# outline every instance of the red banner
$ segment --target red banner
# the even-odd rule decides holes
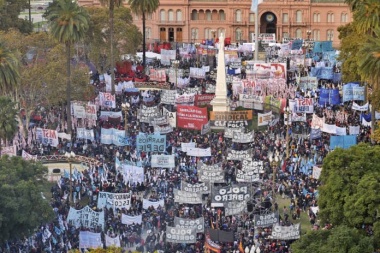
[[[203,125],[207,124],[208,120],[207,113],[207,108],[199,108],[195,106],[177,105],[177,127],[181,128],[190,129],[201,130]]]
[[[210,104],[210,103],[213,99],[215,96],[215,94],[197,94],[196,96],[195,94],[195,98],[194,105],[197,106],[202,106]]]

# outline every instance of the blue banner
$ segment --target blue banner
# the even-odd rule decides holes
[[[310,76],[312,77],[316,77],[319,79],[333,80],[334,76],[333,69],[332,67],[312,67],[311,69]]]
[[[330,136],[330,149],[340,148],[347,149],[352,146],[357,144],[357,142],[356,135],[346,135],[344,136]]]
[[[354,100],[364,101],[365,97],[365,87],[361,87],[360,88],[359,83],[347,83],[347,84],[343,86],[343,102]]]
[[[301,49],[303,44],[303,40],[299,39],[294,40],[292,41],[292,45],[291,50],[297,50]]]
[[[322,131],[319,129],[313,129],[312,127],[310,134],[310,139],[312,140],[321,138]]]
[[[166,135],[154,134],[142,134],[140,133],[136,138],[136,143],[137,149],[138,151],[151,152],[165,152],[166,148]]]
[[[123,146],[130,145],[128,137],[125,136],[125,130],[120,130],[112,128],[109,129],[101,128],[101,143],[104,144],[109,144],[107,145],[113,144],[117,146]]]
[[[340,100],[339,89],[326,89],[322,88],[320,89],[319,100],[319,105],[323,106],[334,105],[340,104]]]
[[[340,83],[342,80],[342,73],[333,73],[333,80],[332,80],[334,84]]]

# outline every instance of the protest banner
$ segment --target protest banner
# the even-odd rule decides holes
[[[195,148],[196,143],[194,142],[184,143],[186,142],[181,142],[181,151],[183,152],[187,152],[187,149],[190,148]]]
[[[170,66],[171,62],[171,60],[175,60],[176,56],[176,50],[171,50],[161,49],[160,53],[161,57],[161,64],[166,66]]]
[[[110,94],[112,93],[104,92],[99,92],[99,105],[103,107],[114,108],[116,108],[116,102],[115,95]]]
[[[172,127],[176,127],[177,123],[176,122],[176,112],[171,112],[164,107],[163,108],[163,115],[167,117],[168,122]]]
[[[360,101],[364,101],[365,97],[365,88],[364,86],[362,87],[359,86],[359,83],[348,83],[343,86],[343,102],[351,101],[353,100]]]
[[[321,174],[322,168],[317,166],[313,166],[313,170],[312,175],[313,178],[318,180],[319,179]]]
[[[260,126],[269,125],[269,124],[272,120],[273,114],[272,116],[272,111],[270,111],[270,112],[262,114],[260,113],[258,113],[258,126]]]
[[[250,143],[254,141],[254,131],[248,132],[249,133],[237,132],[235,131],[233,134],[232,142],[241,143]]]
[[[339,89],[329,89],[321,88],[320,90],[319,101],[319,105],[322,106],[336,105],[340,104],[340,98]]]
[[[203,125],[208,123],[207,110],[207,108],[199,108],[194,106],[190,106],[178,105],[177,108],[177,127],[181,128],[190,129],[201,130]]]
[[[295,106],[292,111],[298,113],[314,113],[314,99],[312,98],[296,98],[295,101]]]
[[[199,181],[203,182],[218,183],[223,183],[225,180],[225,174],[220,164],[208,165],[205,164],[201,162],[197,162],[198,177]]]
[[[190,70],[189,77],[196,78],[202,78],[202,79],[206,77],[206,73],[205,69],[201,68],[190,67]]]
[[[287,100],[282,98],[277,98],[271,95],[267,96],[266,96],[264,100],[264,109],[267,110],[271,110],[279,113],[283,113],[287,103],[286,104]]]
[[[139,133],[136,137],[136,143],[137,149],[138,151],[151,152],[165,152],[166,146],[166,135],[154,134],[147,134]]]
[[[352,106],[352,110],[363,111],[367,111],[369,107],[369,103],[368,102],[365,104],[361,106],[354,102],[353,102]]]
[[[181,95],[177,93],[176,96],[175,101],[175,105],[182,105],[193,106],[194,104],[195,99],[195,95],[194,93],[190,94],[186,94],[186,93]]]
[[[300,77],[299,80],[299,85],[298,85],[301,90],[316,90],[318,87],[318,78],[316,77],[304,76],[306,77]]]
[[[239,101],[253,103],[263,103],[263,96],[254,95],[244,94],[239,94]]]
[[[154,117],[150,118],[150,125],[154,126],[157,125],[164,125],[168,124],[168,121],[166,115],[162,115],[164,116]]]
[[[101,238],[101,233],[95,233],[87,231],[79,231],[79,248],[84,249],[91,249],[102,248],[103,246],[103,244]]]
[[[194,105],[198,107],[209,105],[212,100],[214,99],[215,95],[216,94],[198,94],[196,95],[195,96]]]
[[[179,228],[167,226],[166,229],[166,242],[177,243],[191,244],[196,242],[196,232],[195,228],[189,229],[183,228]]]
[[[147,199],[143,199],[143,209],[149,209],[147,208],[152,207],[156,209],[159,207],[164,207],[165,201],[164,203],[164,199],[157,201],[151,201]]]
[[[37,128],[36,131],[36,138],[39,142],[45,146],[47,146],[49,145],[53,147],[57,147],[58,143],[59,145],[58,136],[58,132],[55,130],[49,129]]]
[[[330,149],[332,150],[339,147],[340,148],[347,149],[352,146],[357,144],[357,140],[356,135],[346,135],[344,136],[330,136]]]
[[[196,192],[188,192],[176,189],[173,190],[174,196],[174,202],[178,203],[191,204],[201,204],[202,202],[202,197],[200,193]]]
[[[186,94],[194,94],[195,97],[193,98],[195,99],[197,95],[197,94],[201,94],[202,90],[202,87],[192,87],[188,86],[184,88],[183,91]]]
[[[170,125],[154,125],[154,132],[156,133],[163,134],[167,134],[173,132],[173,127]]]
[[[107,121],[111,118],[120,118],[121,120],[122,116],[122,112],[121,111],[117,112],[109,111],[100,111],[100,119],[105,120],[103,121]]]
[[[324,117],[321,118],[319,117],[315,114],[313,114],[312,118],[311,127],[317,129],[322,129],[323,127],[324,121],[325,121]]]
[[[9,146],[1,147],[1,156],[3,155],[7,155],[11,157],[17,155],[17,149],[16,145],[11,145],[13,146]]]
[[[24,160],[37,161],[37,155],[32,155],[30,154],[24,150],[22,150],[22,157]]]
[[[99,192],[98,196],[97,207],[100,209],[105,207],[107,208],[120,209],[118,210],[125,209],[129,209],[131,205],[131,193],[115,193],[103,192]]]
[[[245,159],[250,160],[252,157],[252,148],[245,150],[237,150],[227,149],[228,154],[227,156],[227,160],[243,160]]]
[[[85,118],[91,120],[97,120],[97,112],[96,105],[94,104],[89,104],[85,105]]]
[[[130,225],[133,224],[142,224],[142,216],[141,214],[136,216],[130,216],[123,213],[122,214],[121,220],[122,224]]]
[[[161,114],[158,106],[153,106],[149,107],[142,104],[139,110],[138,111],[138,117],[140,122],[149,123],[151,122],[151,118],[161,117]]]
[[[95,139],[94,131],[93,129],[79,128],[78,126],[77,131],[77,138],[80,139],[84,139],[94,141]]]
[[[211,111],[210,114],[210,124],[212,129],[224,129],[225,127],[230,128],[237,128],[248,127],[251,123],[252,125],[252,112],[251,110],[247,110],[245,111],[228,111],[224,112],[216,111]]]
[[[272,213],[264,215],[255,215],[254,217],[255,227],[268,227],[273,225],[279,223],[279,215],[277,211],[276,213]]]
[[[225,216],[234,215],[238,215],[246,211],[247,207],[247,205],[246,201],[241,201],[239,202],[228,202],[224,203],[225,212]]]
[[[211,132],[210,122],[207,123],[203,125],[202,124],[201,135],[204,135],[210,132]]]
[[[120,247],[120,239],[119,235],[115,235],[117,236],[113,238],[109,236],[106,233],[105,236],[105,243],[106,247]]]
[[[94,229],[96,229],[99,227],[104,228],[105,221],[104,218],[104,211],[98,212],[94,211],[88,206],[86,206],[80,210],[77,210],[71,207],[70,208],[69,213],[67,217],[67,222],[77,228],[82,227]]]
[[[174,168],[175,166],[175,159],[174,155],[152,155],[151,158],[151,167],[169,168]]]
[[[251,195],[248,190],[248,186],[244,186],[232,185],[231,186],[221,187],[215,187],[211,190],[212,202],[213,204],[229,202],[237,202],[244,201],[249,199]],[[216,206],[218,205],[213,205]]]
[[[297,224],[289,226],[282,226],[275,224],[273,225],[272,232],[272,239],[285,240],[292,240],[299,239],[300,237],[300,223]]]
[[[128,137],[125,137],[125,130],[120,130],[113,128],[108,129],[104,128],[101,128],[101,134],[100,139],[102,144],[113,144],[117,146],[123,146],[130,145]]]
[[[188,156],[203,157],[210,157],[211,155],[211,148],[201,149],[203,148],[187,148],[187,154]]]
[[[224,128],[224,138],[233,138],[233,134],[236,132],[237,134],[244,133],[244,128],[226,128],[228,127]]]
[[[179,228],[191,229],[195,228],[196,233],[203,233],[204,231],[204,217],[201,217],[196,219],[192,219],[184,218],[174,217],[174,227]]]
[[[166,82],[166,70],[164,69],[157,69],[151,68],[153,69],[149,69],[149,80],[152,81],[162,82]]]
[[[165,104],[174,105],[176,100],[176,95],[177,91],[175,90],[162,90],[160,96],[160,100],[161,104]]]
[[[71,106],[72,116],[76,118],[85,118],[86,116],[85,107],[79,103],[73,102],[71,102]]]
[[[181,181],[181,190],[186,192],[201,193],[203,194],[206,193],[210,192],[210,184],[203,182],[195,183],[188,183],[184,181]]]
[[[312,140],[321,138],[322,134],[322,133],[321,129],[311,128],[310,133],[310,139]]]
[[[140,183],[140,184],[144,182],[144,168],[131,164],[125,164],[125,163],[121,165],[121,172],[123,177],[123,181],[126,183],[131,183],[129,184],[136,183]],[[118,167],[117,169],[120,171],[120,170]]]
[[[236,181],[241,182],[251,182],[260,181],[260,173],[264,173],[263,166],[263,161],[262,161],[243,160],[241,169],[237,169],[236,172]]]

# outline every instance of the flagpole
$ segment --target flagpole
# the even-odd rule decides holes
[[[256,10],[255,15],[255,45],[254,60],[257,61],[258,61],[258,56],[259,44],[258,39],[259,35],[259,27],[258,8],[258,0],[251,0],[253,1],[257,1],[257,5],[255,6]]]

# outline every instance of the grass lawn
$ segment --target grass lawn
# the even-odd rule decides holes
[[[306,233],[312,229],[312,225],[310,223],[309,218],[307,212],[301,212],[301,215],[300,220],[293,220],[290,214],[289,218],[293,223],[297,223],[300,222],[301,224],[301,234],[305,234]],[[289,210],[290,202],[290,198],[281,199],[283,198],[279,195],[276,196],[276,202],[277,200],[279,210],[281,215],[283,213],[281,213],[284,206],[287,206]]]

